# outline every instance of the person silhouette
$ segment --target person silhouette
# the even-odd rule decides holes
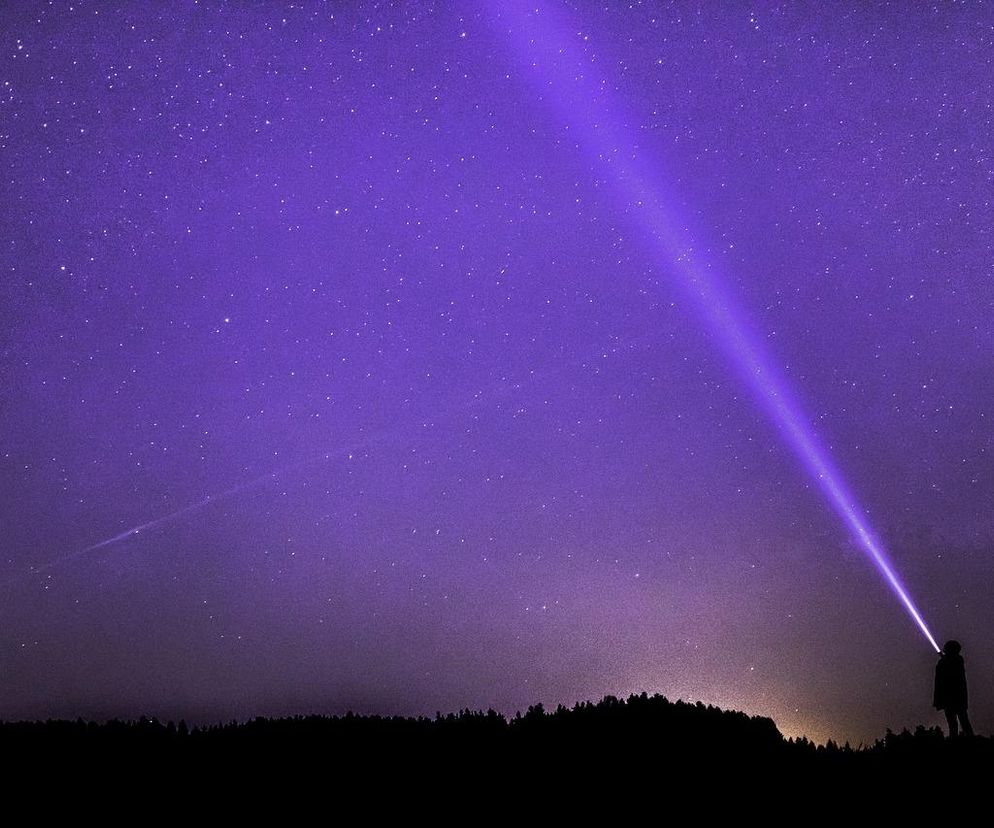
[[[973,731],[967,713],[968,698],[964,662],[959,641],[949,640],[944,646],[935,670],[933,705],[936,709],[944,711],[948,725],[950,738],[955,738],[960,728],[965,736],[973,736]]]

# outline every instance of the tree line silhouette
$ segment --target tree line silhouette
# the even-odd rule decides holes
[[[97,724],[80,719],[0,723],[0,753],[29,767],[80,772],[136,771],[155,775],[172,770],[221,776],[265,769],[271,773],[327,772],[341,786],[393,785],[397,780],[426,784],[439,779],[520,785],[569,781],[574,785],[637,786],[664,784],[672,791],[689,782],[699,786],[708,778],[783,785],[880,783],[900,777],[903,782],[963,777],[969,773],[994,771],[994,746],[988,737],[947,739],[937,726],[887,734],[870,745],[817,745],[805,738],[783,738],[772,719],[643,693],[623,700],[613,696],[547,711],[539,703],[509,719],[493,710],[438,714],[433,718],[345,714],[341,716],[298,715],[191,727],[153,718]]]

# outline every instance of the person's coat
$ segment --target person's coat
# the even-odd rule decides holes
[[[964,661],[960,654],[944,653],[936,666],[933,705],[936,709],[953,711],[966,710],[968,700]]]

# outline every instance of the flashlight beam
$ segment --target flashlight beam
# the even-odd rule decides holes
[[[668,208],[658,166],[640,158],[637,138],[610,104],[608,86],[594,56],[585,54],[576,26],[548,6],[534,0],[506,0],[498,4],[497,21],[517,49],[525,71],[541,99],[547,101],[604,173],[626,205],[626,212],[647,236],[659,261],[664,262],[693,301],[730,362],[817,487],[936,652],[941,650],[865,517],[865,513],[833,464],[775,365],[735,311],[733,302],[695,253],[691,236]]]

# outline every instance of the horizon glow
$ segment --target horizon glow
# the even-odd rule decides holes
[[[787,383],[735,309],[732,300],[709,273],[711,265],[699,263],[690,234],[667,208],[658,170],[638,155],[638,142],[608,98],[607,83],[590,76],[596,68],[575,42],[579,32],[545,6],[513,0],[500,3],[499,24],[511,23],[507,31],[542,98],[552,98],[557,114],[581,135],[578,143],[610,173],[608,179],[629,206],[626,211],[651,242],[659,261],[678,277],[728,358],[803,467],[934,650],[942,651],[857,501],[802,412]]]

